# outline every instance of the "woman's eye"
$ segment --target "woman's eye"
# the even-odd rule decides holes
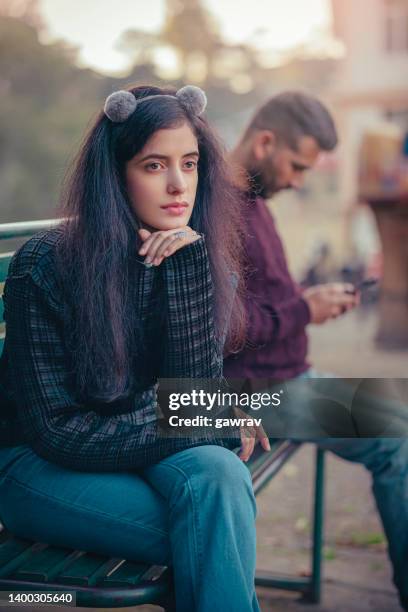
[[[197,162],[193,160],[188,160],[190,161],[186,161],[184,165],[188,170],[192,170],[196,168],[197,164]]]
[[[158,162],[150,162],[146,167],[146,169],[154,171],[160,170],[162,168],[162,164],[161,164]]]

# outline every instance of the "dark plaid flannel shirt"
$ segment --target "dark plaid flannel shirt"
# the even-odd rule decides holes
[[[133,397],[128,409],[117,414],[106,414],[105,405],[89,407],[78,402],[67,384],[69,376],[63,338],[63,305],[55,265],[55,245],[62,231],[57,228],[36,235],[17,252],[12,261],[4,293],[6,329],[6,341],[0,364],[0,419],[4,426],[0,438],[2,445],[29,444],[37,454],[50,461],[76,470],[111,471],[144,468],[176,452],[198,445],[215,444],[231,447],[237,444],[215,437],[210,431],[192,439],[180,436],[165,437],[161,434],[156,420],[152,420],[156,399],[155,388],[151,386]],[[181,249],[157,267],[147,268],[139,261],[142,270],[138,278],[136,307],[144,317],[154,282],[161,275],[163,305],[167,304],[163,344],[164,356],[159,376],[166,378],[221,378],[222,360],[220,345],[215,336],[213,316],[213,288],[204,238],[196,242]]]

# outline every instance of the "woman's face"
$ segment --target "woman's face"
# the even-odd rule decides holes
[[[152,135],[140,152],[127,162],[125,171],[127,191],[134,211],[143,226],[151,230],[166,230],[173,229],[187,225],[192,213],[196,194],[198,179],[198,172],[197,168],[199,155],[197,139],[188,123],[175,128],[158,130]]]

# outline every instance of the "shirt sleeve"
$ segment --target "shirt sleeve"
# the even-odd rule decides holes
[[[121,420],[119,416],[104,415],[76,401],[69,384],[69,377],[60,310],[51,295],[38,286],[30,274],[7,280],[4,294],[7,331],[7,357],[19,422],[25,438],[37,454],[48,460],[72,469],[88,471],[113,471],[144,468],[174,453],[190,447],[206,444],[233,446],[231,442],[205,432],[194,438],[178,437],[172,431],[172,437],[163,437],[157,421],[138,425]],[[206,309],[210,297],[199,292],[209,284],[208,271],[205,262],[200,259],[200,269],[195,272],[196,290],[191,304],[187,299],[190,294],[190,265],[194,267],[196,253],[190,253],[183,266],[180,254],[169,268],[169,322],[176,324],[169,337],[168,346],[170,353],[168,371],[175,375],[206,375],[218,372],[217,354],[208,345],[214,334],[210,315]],[[181,352],[190,353],[190,347],[203,352],[203,356],[194,355],[187,358]],[[176,342],[187,341],[192,344],[179,348]],[[177,324],[177,315],[181,316],[181,323]],[[146,269],[146,275],[156,271]],[[175,359],[175,366],[170,365],[171,359]],[[192,332],[187,332],[184,325]]]

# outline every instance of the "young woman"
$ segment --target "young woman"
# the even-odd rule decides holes
[[[75,164],[63,198],[63,222],[54,229],[36,235],[21,248],[12,261],[5,289],[6,342],[1,364],[1,383],[5,392],[1,416],[7,424],[8,448],[0,449],[0,518],[8,529],[19,536],[130,559],[174,566],[177,611],[259,610],[254,589],[255,551],[255,505],[248,470],[229,448],[237,442],[215,438],[209,431],[193,438],[161,435],[156,413],[156,382],[158,378],[216,378],[221,376],[223,340],[231,348],[239,342],[243,329],[238,297],[232,303],[230,274],[238,268],[239,239],[236,195],[232,189],[222,153],[202,113],[206,96],[197,88],[189,86],[178,91],[153,87],[138,87],[112,94],[87,136]],[[244,460],[250,453],[251,442],[244,442]]]

